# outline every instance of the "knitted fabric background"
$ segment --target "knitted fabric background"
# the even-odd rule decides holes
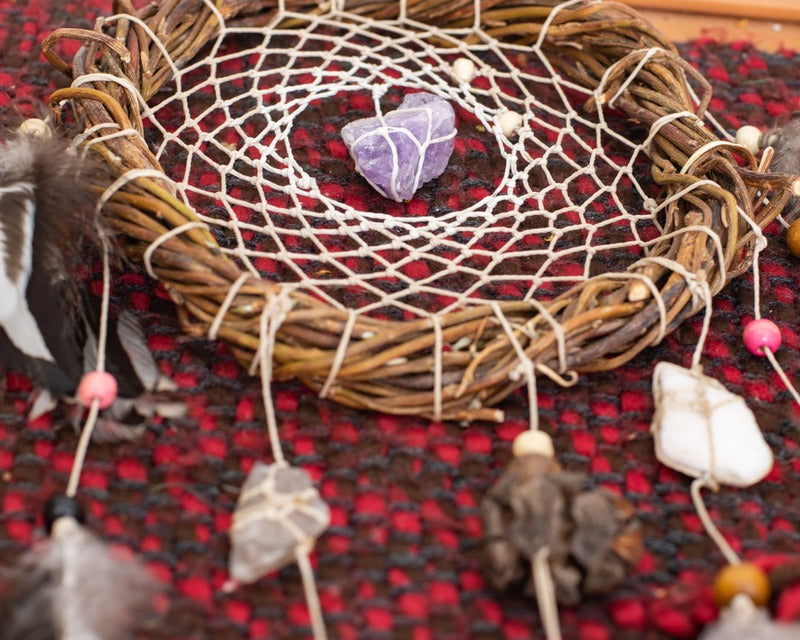
[[[273,384],[278,421],[288,460],[310,472],[332,510],[332,526],[319,540],[313,559],[330,637],[346,639],[525,639],[542,637],[535,602],[522,594],[498,594],[484,577],[479,502],[510,457],[510,441],[527,426],[527,404],[521,392],[505,401],[506,423],[461,425],[354,411],[320,399],[295,382]],[[138,443],[91,447],[79,497],[88,509],[88,526],[104,539],[136,553],[169,588],[169,606],[156,638],[305,638],[311,635],[298,571],[293,566],[229,595],[220,590],[227,577],[228,529],[237,491],[254,460],[269,459],[259,381],[248,377],[223,345],[185,338],[177,329],[174,311],[165,294],[138,269],[127,264],[114,278],[114,303],[138,312],[160,366],[178,382],[189,409],[187,418],[157,423]],[[694,317],[663,341],[614,372],[586,376],[566,391],[543,379],[538,386],[541,424],[554,438],[558,457],[567,469],[589,473],[593,483],[623,494],[636,508],[645,533],[646,552],[630,579],[611,594],[562,611],[564,638],[583,640],[693,638],[717,615],[710,586],[724,559],[704,533],[689,499],[689,480],[657,464],[649,428],[653,405],[650,389],[652,369],[660,359],[688,365],[700,332],[701,317]],[[715,300],[715,312],[702,361],[705,371],[748,400],[777,459],[770,475],[755,487],[706,495],[712,517],[738,553],[770,571],[775,588],[771,612],[781,620],[800,619],[800,458],[800,412],[766,361],[752,356],[741,346],[741,328],[753,315],[752,277],[748,274],[729,284]],[[0,407],[0,564],[9,563],[43,534],[41,508],[47,497],[64,489],[77,438],[61,412],[27,423],[30,382],[14,372],[5,373],[6,394]],[[5,125],[40,113],[50,92],[67,82],[42,59],[37,45],[57,26],[88,27],[112,10],[110,1],[69,2],[0,0],[0,118]],[[714,85],[713,111],[731,131],[746,123],[762,127],[783,120],[800,107],[800,56],[789,51],[767,56],[744,43],[725,45],[700,40],[680,48]],[[772,224],[762,262],[762,314],[780,325],[784,345],[776,355],[791,379],[800,380],[800,262],[787,251],[780,226]]]

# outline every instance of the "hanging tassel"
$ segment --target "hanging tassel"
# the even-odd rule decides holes
[[[30,418],[35,418],[53,409],[59,399],[73,399],[83,375],[95,369],[97,341],[94,331],[100,314],[99,303],[78,287],[76,273],[83,244],[100,245],[94,214],[95,204],[89,190],[82,186],[90,173],[98,169],[82,160],[42,121],[29,120],[0,149],[0,364],[25,372],[40,389],[31,407]],[[173,382],[160,373],[148,349],[142,329],[130,313],[111,314],[106,366],[119,382],[119,400],[102,414],[96,433],[101,440],[135,436],[145,428],[148,419],[156,414],[172,417],[183,414],[183,406],[163,396],[175,389]],[[82,418],[82,411],[76,411],[75,420]]]
[[[24,555],[16,566],[0,575],[0,640],[124,640],[132,638],[144,621],[152,621],[155,597],[158,591],[155,582],[142,566],[133,561],[119,557],[82,525],[83,517],[78,503],[70,498],[60,496],[48,505],[46,520],[51,529],[49,538],[41,547]]]

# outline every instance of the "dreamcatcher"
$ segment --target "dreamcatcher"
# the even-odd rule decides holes
[[[270,394],[270,381],[297,377],[322,396],[357,408],[459,421],[504,419],[496,404],[523,384],[528,390],[531,429],[515,443],[515,458],[484,504],[489,552],[503,586],[530,579],[549,638],[559,637],[556,606],[617,585],[642,548],[630,505],[603,492],[583,490],[585,478],[561,471],[549,438],[538,430],[536,382],[541,374],[567,389],[580,373],[612,369],[661,339],[684,319],[705,309],[704,329],[690,370],[662,363],[656,370],[656,448],[661,460],[696,478],[692,491],[699,512],[732,566],[739,564],[706,516],[699,491],[718,482],[747,487],[768,473],[772,458],[753,420],[744,423],[739,447],[726,452],[720,408],[744,409],[719,385],[702,375],[699,362],[715,293],[756,261],[765,243],[760,229],[777,217],[798,188],[792,165],[770,174],[771,149],[758,161],[753,153],[783,140],[720,139],[706,126],[709,86],[650,25],[621,5],[573,0],[564,3],[434,6],[404,2],[357,6],[202,2],[149,6],[137,14],[126,1],[93,32],[56,31],[42,46],[51,63],[74,77],[72,86],[52,95],[57,118],[69,112],[81,127],[80,144],[103,159],[113,176],[98,190],[107,225],[125,239],[127,251],[167,287],[187,333],[225,339],[244,366],[261,376],[273,464],[256,464],[241,492],[231,531],[231,588],[295,561],[301,566],[316,637],[326,635],[307,555],[330,518],[309,477],[284,458]],[[392,169],[371,174],[357,148],[365,133],[349,139],[340,131],[355,120],[368,119],[384,146],[378,163]],[[748,347],[769,357],[780,342],[773,326],[759,319],[749,330]],[[449,164],[425,185],[434,150],[448,142],[454,149]],[[85,41],[70,67],[52,48],[63,36]],[[730,615],[755,617],[736,585]],[[429,126],[423,140],[401,113],[416,110]],[[454,122],[433,135],[441,119],[431,100],[448,105]],[[398,168],[413,164],[410,192],[401,184]],[[698,425],[688,449],[681,448],[686,424]],[[352,154],[365,180],[351,177],[347,157]],[[396,136],[416,141],[403,152]]]

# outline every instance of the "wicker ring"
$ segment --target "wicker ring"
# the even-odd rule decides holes
[[[711,94],[707,82],[679,57],[673,44],[630,8],[611,2],[574,2],[555,13],[547,0],[537,4],[520,0],[482,0],[481,18],[485,34],[513,45],[540,44],[559,73],[595,94],[583,107],[590,112],[609,99],[632,120],[651,129],[648,144],[653,179],[664,191],[665,233],[648,248],[654,259],[632,265],[626,277],[600,275],[579,284],[541,308],[524,301],[471,306],[441,316],[436,324],[427,319],[398,322],[383,321],[333,308],[307,294],[291,291],[291,309],[278,330],[274,351],[274,379],[296,378],[342,404],[364,409],[458,420],[502,420],[502,412],[491,408],[520,385],[520,347],[530,362],[558,372],[608,370],[626,362],[698,310],[686,273],[707,283],[713,294],[749,266],[756,237],[744,216],[763,228],[779,214],[790,197],[791,177],[758,172],[755,158],[748,150],[723,144],[700,122]],[[109,167],[108,183],[95,185],[101,194],[130,170],[162,170],[140,137],[101,135],[110,128],[142,131],[141,106],[129,87],[136,87],[144,101],[152,97],[177,68],[191,60],[216,33],[220,15],[229,25],[262,26],[276,14],[275,1],[219,0],[214,7],[204,0],[164,0],[136,12],[129,0],[117,0],[114,20],[99,21],[95,31],[59,28],[42,45],[46,59],[77,82],[73,87],[57,91],[51,98],[57,118],[67,103],[88,141]],[[130,179],[110,193],[104,209],[105,221],[122,239],[126,252],[135,260],[144,260],[178,305],[182,326],[190,335],[214,334],[228,342],[240,362],[250,364],[259,350],[259,325],[264,306],[281,288],[277,283],[243,276],[243,270],[223,254],[208,230],[197,227],[197,214],[170,191],[168,183],[148,173]],[[404,6],[407,18],[444,28],[470,27],[474,21],[472,1],[408,0]],[[347,10],[377,20],[397,18],[397,2],[352,0]],[[54,52],[62,39],[83,42],[71,67]],[[286,0],[285,8],[314,15],[328,10],[307,0]],[[437,344],[467,341],[470,349],[436,354]],[[512,341],[495,317],[496,306],[516,329]],[[687,77],[703,90],[696,106]],[[339,347],[346,332],[346,350]]]

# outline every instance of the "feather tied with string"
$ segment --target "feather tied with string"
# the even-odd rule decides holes
[[[72,399],[83,375],[96,367],[100,304],[79,286],[76,274],[79,262],[86,252],[97,254],[101,245],[94,214],[95,202],[89,190],[81,186],[97,167],[81,159],[41,121],[41,125],[23,127],[0,147],[0,364],[26,373],[40,389],[29,414],[32,419],[54,408],[57,398]],[[147,420],[156,413],[170,417],[182,414],[183,406],[162,397],[176,388],[171,380],[161,374],[148,349],[141,326],[132,314],[125,312],[111,314],[105,364],[119,384],[119,400],[101,415],[97,433],[100,439],[115,439],[135,436],[145,428]],[[80,408],[72,412],[77,422],[82,415]]]
[[[127,640],[140,630],[142,625],[154,620],[154,602],[158,590],[155,581],[142,566],[131,559],[122,558],[71,517],[62,517],[55,522],[52,535],[41,547],[24,555],[15,567],[0,573],[0,640]]]

